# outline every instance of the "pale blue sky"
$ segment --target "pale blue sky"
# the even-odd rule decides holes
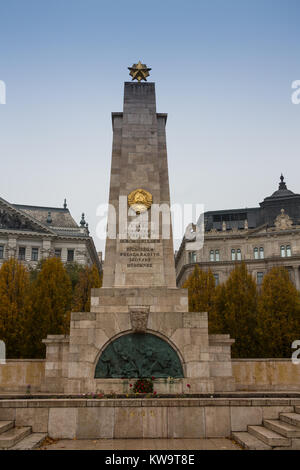
[[[148,1],[56,0],[2,0],[0,4],[0,79],[7,84],[7,105],[0,105],[1,197],[13,203],[53,206],[62,206],[65,196],[72,214],[78,222],[83,210],[98,249],[103,249],[103,243],[95,238],[97,205],[108,201],[112,133],[110,112],[122,110],[123,82],[129,80],[127,67],[140,59],[152,68],[150,79],[156,82],[157,111],[168,113],[167,138],[172,203],[204,203],[207,210],[254,206],[276,189],[281,171],[285,174],[289,188],[299,193],[300,106],[291,103],[291,82],[300,78],[299,39],[300,0],[154,0]]]

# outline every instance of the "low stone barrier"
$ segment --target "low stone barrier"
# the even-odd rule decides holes
[[[232,359],[232,373],[236,383],[236,390],[241,391],[300,391],[300,365],[293,364],[290,359]],[[45,371],[45,360],[15,360],[11,359],[6,361],[6,364],[0,364],[0,392],[22,392],[26,391],[27,385],[31,385],[31,391],[41,391],[41,386],[44,379]],[[214,391],[226,391],[226,383],[222,385],[222,378],[220,378],[220,382]],[[176,382],[168,391],[172,393],[178,393]],[[157,392],[161,393],[158,380],[157,387]],[[213,371],[213,375],[216,375],[216,371]]]
[[[266,390],[271,391],[291,391],[295,390],[300,391],[300,364],[293,364],[291,359],[232,359],[232,367],[233,373],[236,383],[236,390],[245,391],[262,391]]]
[[[45,361],[40,359],[8,359],[5,364],[0,364],[0,392],[23,392],[27,390],[29,384],[31,391],[40,391],[42,382],[43,382],[45,374]]]
[[[295,406],[300,406],[300,398],[197,398],[113,399],[33,399],[0,399],[0,420],[15,420],[15,426],[31,426],[33,432],[46,432],[53,438],[79,439],[116,438],[198,438],[229,437],[233,431],[246,431],[248,425],[261,425],[264,419],[278,419],[280,412],[295,412]]]

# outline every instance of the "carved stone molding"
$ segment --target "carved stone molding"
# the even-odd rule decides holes
[[[134,333],[145,333],[147,329],[148,319],[150,307],[148,306],[131,306],[130,309],[130,315],[131,327]]]
[[[276,229],[282,230],[286,230],[292,227],[293,223],[292,219],[290,218],[288,214],[286,214],[284,209],[281,209],[281,214],[276,217],[275,224]]]

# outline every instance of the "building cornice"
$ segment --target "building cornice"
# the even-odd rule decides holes
[[[28,237],[32,238],[33,237],[42,238],[46,238],[46,237],[54,239],[57,235],[54,233],[38,232],[24,231],[9,229],[0,229],[0,235],[3,234],[8,236],[13,235],[15,239],[16,238],[20,238],[20,237],[24,238]]]
[[[289,266],[295,262],[297,266],[299,266],[300,260],[300,254],[296,254],[289,257],[273,256],[261,259],[246,259],[239,261],[238,260],[234,261],[229,260],[219,261],[201,261],[194,263],[188,263],[184,264],[176,277],[177,284],[179,283],[183,276],[186,270],[193,269],[196,265],[202,268],[204,267],[212,270],[218,267],[225,267],[232,266],[233,269],[237,265],[241,265],[244,261],[247,265],[258,266],[264,266],[265,268],[269,268],[269,266],[280,265]]]

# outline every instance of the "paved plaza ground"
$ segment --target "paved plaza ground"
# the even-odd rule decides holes
[[[241,450],[241,448],[235,443],[229,439],[223,438],[213,438],[209,439],[103,439],[91,440],[85,439],[75,440],[77,439],[69,440],[63,439],[55,442],[49,445],[45,445],[39,448],[45,450]]]

